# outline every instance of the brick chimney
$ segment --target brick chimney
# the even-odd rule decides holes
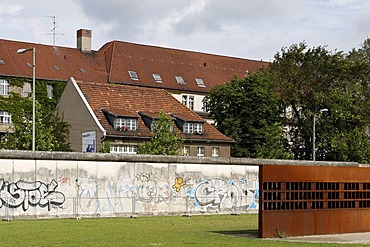
[[[77,31],[77,48],[83,52],[91,52],[91,45],[92,31],[90,30],[85,29],[81,29]]]

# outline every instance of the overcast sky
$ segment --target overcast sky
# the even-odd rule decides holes
[[[370,34],[370,0],[204,0],[62,0],[58,1],[44,0],[2,0],[0,4],[0,38],[14,40],[47,44],[53,45],[52,31],[53,27],[53,19],[48,16],[56,16],[56,34],[56,46],[76,47],[76,31],[81,28],[91,29],[93,36],[93,49],[97,50],[105,43],[116,40],[216,54],[253,59],[272,61],[275,54],[283,47],[288,47],[292,44],[306,41],[309,47],[321,45],[327,45],[329,50],[338,50],[347,52],[353,48],[357,49]]]

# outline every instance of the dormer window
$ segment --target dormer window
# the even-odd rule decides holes
[[[137,119],[135,118],[117,118],[114,122],[114,128],[121,131],[133,130],[137,130]]]
[[[183,132],[187,134],[203,134],[203,123],[185,122],[183,128]]]
[[[184,77],[178,76],[175,77],[178,84],[186,84],[183,78]]]
[[[158,74],[152,74],[154,80],[158,83],[162,83],[163,82],[161,76]]]
[[[138,74],[134,71],[128,71],[129,74],[132,80],[139,80]]]
[[[199,87],[206,87],[204,81],[202,79],[198,78],[195,79],[195,80],[197,83]]]

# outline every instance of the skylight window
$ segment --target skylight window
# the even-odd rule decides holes
[[[184,77],[178,76],[174,77],[176,78],[177,83],[182,84],[186,84],[183,78]]]
[[[153,77],[156,82],[161,83],[163,82],[161,76],[158,74],[152,74]]]
[[[59,71],[59,66],[58,65],[54,65],[54,70]]]
[[[80,69],[81,74],[82,73],[86,73],[85,69],[81,68]]]
[[[4,60],[0,60],[0,65],[4,65],[5,64]]]
[[[129,75],[130,75],[131,79],[135,80],[139,80],[138,74],[134,71],[128,71]]]
[[[199,87],[206,87],[204,81],[202,79],[198,78],[195,79],[195,80],[197,83]]]
[[[26,63],[27,67],[31,68],[32,66],[32,64],[28,62]]]

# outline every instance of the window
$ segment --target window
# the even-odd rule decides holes
[[[182,152],[183,156],[189,156],[190,154],[190,146],[183,146],[183,148]]]
[[[209,112],[208,102],[203,102],[202,111],[205,112]]]
[[[175,76],[177,83],[182,84],[186,84],[183,78],[184,77],[179,76]]]
[[[116,129],[125,131],[126,130],[137,130],[137,119],[133,118],[117,118],[114,123],[114,128]]]
[[[110,153],[121,153],[132,154],[136,154],[137,152],[137,146],[135,145],[111,145],[110,148]]]
[[[203,124],[201,123],[197,123],[187,122],[184,124],[183,131],[185,133],[190,134],[194,134],[194,133],[198,134],[202,134],[203,132]]]
[[[193,132],[193,123],[185,123],[184,126],[184,130],[183,132],[188,134],[192,134]]]
[[[4,65],[5,64],[4,60],[0,60],[0,65]]]
[[[199,157],[203,157],[205,153],[205,148],[203,147],[197,147],[197,156]]]
[[[189,109],[194,110],[194,96],[192,95],[182,95],[182,104],[188,107]]]
[[[188,100],[187,102],[188,96],[186,95],[182,95],[182,104],[186,106],[187,106],[187,104]]]
[[[212,150],[212,157],[219,157],[220,150],[219,147],[213,147]]]
[[[158,120],[153,120],[151,124],[151,126],[150,130],[154,132],[156,131],[156,128],[158,124]],[[172,125],[174,124],[170,125],[170,131],[173,132],[174,130],[174,125]]]
[[[0,79],[0,95],[5,95],[3,96],[9,95],[9,82],[6,80],[4,80]]]
[[[129,75],[130,75],[131,79],[135,80],[139,80],[138,74],[134,71],[128,71]]]
[[[0,111],[0,124],[10,124],[11,122],[11,114],[10,116],[9,112],[4,111]]]
[[[197,133],[202,133],[203,131],[203,124],[201,123],[194,123],[194,132]]]
[[[31,83],[27,82],[25,82],[23,86],[23,96],[26,97],[30,96],[30,93],[32,93]]]
[[[163,82],[161,76],[158,74],[152,74],[152,75],[154,79],[157,83],[162,83]]]
[[[59,71],[59,66],[58,65],[54,65],[54,69],[55,71]]]
[[[206,87],[203,80],[199,78],[196,78],[195,80],[197,83],[199,87]]]
[[[49,99],[52,99],[53,97],[53,86],[49,84],[47,86],[47,94]]]
[[[189,96],[188,107],[189,109],[194,110],[194,96]]]

